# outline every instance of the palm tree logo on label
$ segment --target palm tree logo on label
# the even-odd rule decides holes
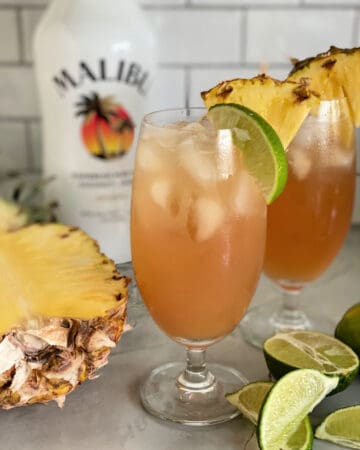
[[[95,157],[103,159],[111,159],[125,155],[130,149],[134,139],[134,124],[128,112],[120,105],[115,103],[112,96],[101,98],[95,91],[88,96],[82,95],[80,101],[76,103],[77,111],[75,116],[84,116],[81,132],[83,142],[88,152]]]

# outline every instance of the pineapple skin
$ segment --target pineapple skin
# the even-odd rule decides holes
[[[103,315],[86,320],[68,317],[44,317],[31,319],[10,329],[0,337],[0,408],[6,409],[37,403],[44,403],[54,400],[60,407],[64,404],[65,396],[86,380],[96,378],[95,371],[107,364],[109,354],[119,341],[125,325],[128,294],[127,285],[131,280],[117,272],[114,262],[99,252],[96,242],[87,237],[97,254],[98,264],[103,266],[115,285],[115,305]],[[82,231],[75,228],[62,225],[42,225],[42,227],[53,227],[57,233],[79,233],[85,235]],[[28,228],[41,227],[38,225],[33,225]]]
[[[19,328],[11,330],[3,336],[0,345],[0,359],[6,348],[13,354],[12,366],[0,374],[0,406],[3,410],[35,403],[45,403],[55,399],[59,406],[64,406],[65,396],[86,380],[94,378],[97,370],[107,364],[110,352],[120,339],[126,316],[126,298],[124,297],[119,307],[105,316],[86,321],[74,319],[50,318],[41,326],[41,339],[38,328],[24,330]],[[58,336],[58,343],[53,336],[55,329]]]

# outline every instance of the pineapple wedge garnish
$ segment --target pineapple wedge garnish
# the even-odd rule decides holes
[[[208,91],[200,93],[207,108],[220,103],[235,103],[243,105],[251,109],[262,116],[274,129],[278,135],[284,147],[286,149],[312,108],[319,103],[319,98],[313,91],[309,89],[308,80],[304,79],[299,83],[291,81],[279,81],[263,74],[250,79],[236,79],[222,82]]]
[[[344,96],[347,97],[355,127],[360,127],[360,91],[358,86],[360,77],[360,48],[346,49],[342,49],[332,46],[327,52],[318,54],[317,56],[308,58],[300,61],[296,60],[292,70],[289,75],[288,80],[298,81],[303,77],[309,77],[311,80],[311,88],[319,93],[322,100],[330,100],[340,98]]]
[[[79,229],[59,224],[32,225],[13,232],[0,233],[0,407],[7,409],[32,403],[56,400],[61,406],[65,395],[73,390],[87,378],[92,378],[96,370],[106,364],[109,353],[119,340],[123,329],[126,313],[128,279],[117,272],[114,263],[100,252],[96,242]]]

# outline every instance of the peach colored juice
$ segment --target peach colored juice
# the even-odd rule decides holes
[[[183,343],[211,342],[231,332],[243,316],[254,293],[262,267],[266,226],[266,207],[263,198],[251,176],[242,168],[240,152],[232,147],[229,135],[216,138],[215,132],[195,123],[163,129],[148,126],[138,147],[133,191],[132,214],[132,255],[138,286],[151,315],[163,331],[173,338]]]
[[[264,269],[268,276],[281,284],[281,280],[292,281],[301,283],[316,279],[327,269],[340,249],[346,236],[349,227],[353,204],[355,184],[355,149],[351,123],[344,120],[342,124],[336,123],[332,130],[330,124],[318,124],[315,130],[311,128],[311,119],[291,144],[288,152],[289,166],[289,176],[284,192],[276,202],[269,207],[268,212],[267,239]]]

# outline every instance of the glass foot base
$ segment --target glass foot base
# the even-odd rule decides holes
[[[207,367],[211,373],[215,378],[215,384],[211,390],[203,390],[199,389],[187,390],[185,395],[176,385],[176,381],[180,373],[185,369],[184,363],[176,362],[172,362],[154,369],[142,385],[140,389],[140,395],[142,403],[145,409],[156,417],[188,425],[197,426],[203,426],[221,423],[228,421],[238,416],[240,412],[229,403],[225,398],[226,393],[233,392],[249,381],[239,372],[232,368],[216,364],[208,364]]]
[[[244,338],[247,342],[262,349],[264,341],[278,332],[282,332],[296,330],[312,330],[331,335],[333,335],[336,326],[335,322],[325,316],[317,314],[312,311],[308,313],[301,311],[298,317],[299,321],[295,321],[290,325],[282,325],[278,319],[279,315],[278,311],[274,305],[276,299],[271,302],[250,309],[242,320],[240,324],[241,331]]]

